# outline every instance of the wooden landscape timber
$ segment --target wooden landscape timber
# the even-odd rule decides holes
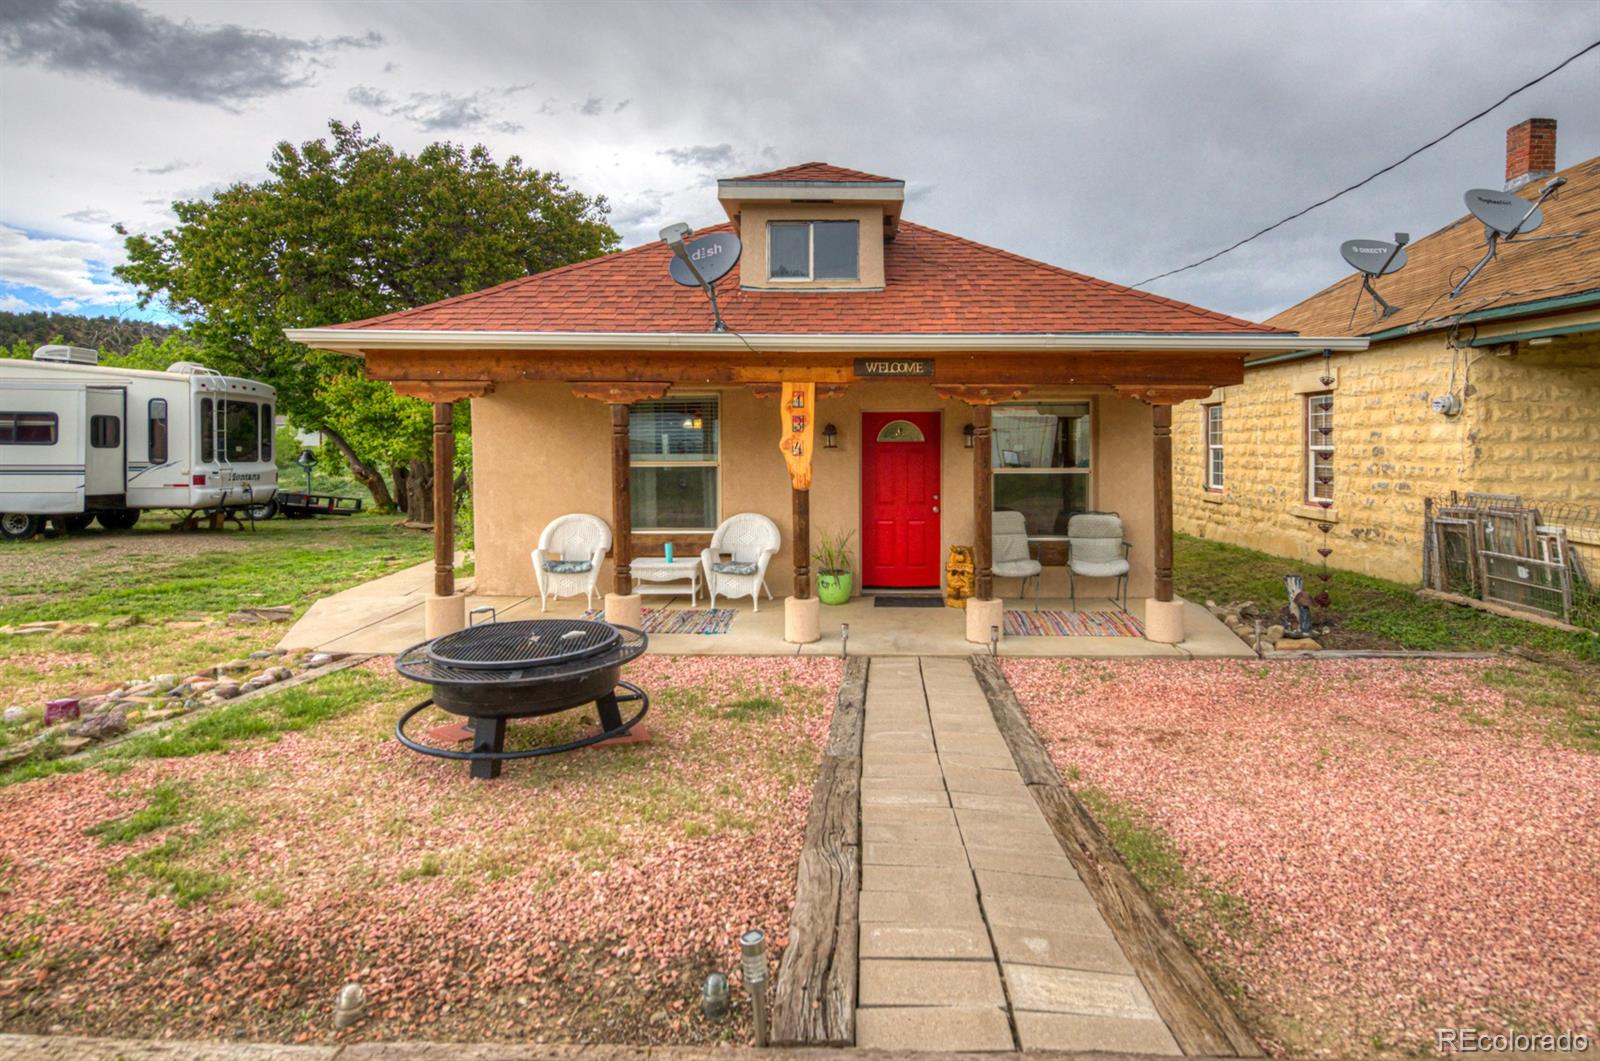
[[[1025,783],[1173,1035],[1186,1056],[1260,1057],[1265,1055],[1231,1005],[1151,897],[1133,875],[1101,829],[1074,794],[1064,786],[1044,746],[1028,724],[1024,712],[993,657],[972,656],[971,664]]]
[[[795,902],[788,937],[773,990],[771,1037],[772,1045],[850,1046],[854,1044],[858,965],[857,925],[860,877],[860,783],[864,704],[869,672],[868,659],[859,657],[848,660],[830,725],[829,737],[813,792],[798,872]]]

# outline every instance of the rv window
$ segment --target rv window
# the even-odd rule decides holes
[[[102,414],[90,416],[90,444],[95,448],[117,448],[121,443],[120,419],[115,416]]]
[[[168,407],[165,399],[150,399],[148,406],[148,459],[153,464],[163,463],[167,460],[168,448]]]
[[[269,404],[264,404],[261,408],[260,434],[261,444],[260,460],[265,461],[272,461],[273,445],[273,436],[275,425],[273,413],[273,407]]]
[[[224,438],[226,459],[231,462],[254,462],[259,458],[259,407],[256,403],[230,400],[224,402]]]
[[[214,420],[213,401],[209,398],[202,398],[200,404],[200,417],[201,461],[208,463],[213,462],[215,453],[214,442]]]
[[[58,435],[58,419],[55,413],[21,412],[0,412],[0,444],[29,445],[55,445]]]

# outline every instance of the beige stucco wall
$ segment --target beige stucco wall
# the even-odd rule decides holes
[[[546,522],[567,512],[589,512],[611,522],[610,417],[603,403],[574,397],[564,383],[503,384],[493,394],[472,401],[476,575],[480,593],[536,594],[529,554]],[[971,544],[973,531],[972,452],[964,448],[962,428],[972,420],[967,405],[940,399],[926,383],[853,384],[842,397],[819,402],[819,423],[838,427],[839,447],[816,451],[811,505],[812,545],[823,529],[856,531],[851,546],[859,548],[861,413],[868,411],[939,411],[942,415],[941,557],[952,544]],[[790,533],[791,495],[785,466],[777,448],[780,424],[775,398],[757,399],[745,388],[684,388],[673,394],[716,393],[721,397],[721,517],[752,510],[772,517],[783,533],[783,548],[769,568],[768,585],[781,598],[792,588],[793,568]],[[1108,393],[1077,390],[1039,392],[1035,400],[1090,396],[1095,403],[1093,504],[1122,513],[1133,545],[1130,595],[1147,596],[1152,588],[1151,441],[1149,407]],[[1064,569],[1047,567],[1042,592],[1066,595]],[[1109,594],[1110,581],[1079,588]],[[1000,579],[999,590],[1015,594],[1016,582]],[[611,588],[610,563],[601,574],[601,587]]]
[[[740,279],[743,287],[779,290],[847,290],[882,289],[885,285],[884,244],[884,210],[880,204],[838,203],[802,204],[745,204],[740,216],[741,268]],[[774,221],[813,221],[818,220],[858,221],[858,278],[807,281],[767,279],[767,225]]]
[[[1563,501],[1600,508],[1600,337],[1567,337],[1540,346],[1520,345],[1511,357],[1493,347],[1451,349],[1441,333],[1376,343],[1368,352],[1335,356],[1335,499],[1331,565],[1404,582],[1420,582],[1423,498],[1446,496],[1451,490],[1519,494],[1529,501]],[[1319,389],[1320,358],[1248,370],[1243,384],[1216,392],[1223,402],[1225,488],[1219,495],[1203,490],[1203,403],[1187,402],[1174,411],[1175,522],[1177,530],[1315,563],[1320,534],[1314,525],[1321,510],[1305,506],[1302,404],[1305,389]],[[1448,391],[1453,363],[1463,411],[1452,419],[1431,411],[1430,400]],[[1582,550],[1591,571],[1600,568],[1600,541]]]

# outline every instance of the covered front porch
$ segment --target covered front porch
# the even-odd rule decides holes
[[[752,611],[749,600],[718,600],[718,608],[732,611],[724,633],[653,633],[649,651],[669,655],[766,656],[792,654],[899,656],[959,656],[990,651],[990,646],[967,641],[963,611],[951,607],[893,608],[876,606],[873,597],[857,597],[845,605],[822,608],[819,640],[797,645],[784,640],[784,609],[764,602],[759,611]],[[425,563],[320,600],[283,636],[280,646],[332,652],[393,654],[425,639],[425,605],[432,590],[433,566]],[[1023,635],[1004,637],[995,648],[1000,656],[1082,658],[1254,658],[1254,652],[1198,604],[1184,604],[1185,641],[1166,645],[1135,636],[1073,636]],[[494,608],[494,617],[501,620],[581,616],[587,607],[583,597],[552,602],[543,614],[537,594],[481,594],[466,585],[462,597],[467,609]],[[1003,610],[1029,616],[1070,611],[1070,600],[1046,596],[1036,603],[1031,595],[1026,599],[1006,599]],[[686,596],[651,598],[649,610],[664,609],[670,617],[708,609],[703,595],[692,605]],[[1077,606],[1080,614],[1121,612],[1120,601],[1079,596]],[[1142,625],[1148,599],[1135,597],[1128,601],[1127,615]],[[841,628],[848,624],[848,646]]]

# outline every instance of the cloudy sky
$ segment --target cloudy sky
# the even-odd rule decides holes
[[[0,309],[45,308],[142,316],[108,271],[121,257],[112,222],[150,231],[171,223],[170,202],[261,177],[274,142],[322,136],[329,117],[353,121],[409,151],[440,138],[480,143],[564,174],[578,189],[607,196],[626,245],[647,241],[666,221],[717,222],[714,178],[814,159],[907,179],[910,219],[1126,284],[1191,261],[1380,168],[1600,37],[1600,5],[1591,2],[1262,4],[1142,3],[575,4],[399,2],[0,0]],[[1161,293],[1260,320],[1341,276],[1340,240],[1432,231],[1461,214],[1464,189],[1502,185],[1505,128],[1531,115],[1558,119],[1560,165],[1600,155],[1600,50],[1374,184],[1213,264],[1151,285]]]

